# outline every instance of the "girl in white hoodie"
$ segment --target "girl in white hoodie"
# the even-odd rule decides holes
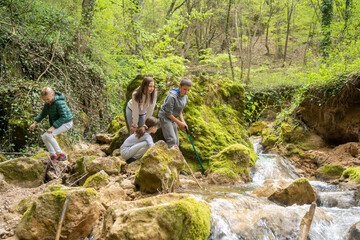
[[[126,110],[126,116],[127,120],[130,130],[130,134],[132,134],[140,127],[144,125],[145,120],[152,116],[155,107],[157,96],[157,91],[155,88],[155,83],[153,77],[145,77],[142,82],[141,86],[135,89],[132,95],[132,99],[130,99],[127,105]]]

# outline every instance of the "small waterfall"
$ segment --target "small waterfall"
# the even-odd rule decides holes
[[[263,183],[267,179],[295,179],[300,177],[291,161],[275,154],[269,154],[263,153],[263,149],[260,143],[261,139],[254,139],[254,148],[258,155],[258,159],[255,165],[251,170],[253,182],[245,185],[234,187],[217,186],[209,190],[211,192],[197,193],[199,197],[208,202],[212,210],[211,233],[208,240],[272,240],[276,239],[297,240],[299,228],[302,218],[309,209],[310,205],[299,206],[295,205],[287,207],[280,206],[264,198],[260,198],[251,194],[252,190]],[[315,240],[322,240],[326,239],[337,240],[345,239],[346,230],[355,223],[360,221],[360,208],[356,204],[353,191],[341,191],[337,186],[318,181],[310,181],[311,185],[317,189],[319,198],[318,203],[312,224],[309,233],[308,239]]]

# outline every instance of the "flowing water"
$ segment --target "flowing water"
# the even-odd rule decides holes
[[[288,240],[297,239],[300,223],[306,212],[309,211],[310,205],[299,206],[295,205],[286,207],[280,206],[264,198],[260,198],[251,194],[252,190],[263,183],[267,179],[296,179],[301,177],[297,172],[295,167],[292,162],[275,154],[263,154],[261,145],[259,144],[260,140],[254,139],[254,148],[258,155],[258,159],[255,165],[251,170],[253,181],[250,183],[238,186],[224,187],[214,186],[200,192],[192,192],[198,197],[209,203],[212,211],[211,220],[211,233],[208,240],[238,240],[236,239],[273,240],[284,239]],[[345,239],[347,229],[360,220],[360,207],[354,198],[355,194],[353,191],[344,191],[333,185],[318,181],[310,181],[311,185],[317,189],[318,193],[318,203],[309,233],[308,239],[315,240],[336,240]]]

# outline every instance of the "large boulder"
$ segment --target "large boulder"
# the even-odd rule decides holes
[[[96,200],[96,196],[97,192],[93,189],[77,188],[67,188],[60,186],[55,186],[47,189],[34,201],[24,214],[16,230],[17,237],[24,240],[43,239],[55,239],[56,232],[63,207],[67,196],[71,196],[62,225],[61,234],[61,238],[70,240],[88,236],[90,233],[96,220],[100,217],[101,206]]]
[[[283,205],[290,206],[294,204],[301,205],[306,204],[310,204],[317,200],[317,195],[315,191],[306,178],[302,178],[295,180],[277,180],[269,179],[264,182],[263,185],[254,189],[253,194],[254,194],[260,197],[265,197],[274,202],[279,203]]]
[[[93,174],[103,170],[108,174],[119,174],[121,169],[121,164],[122,166],[121,160],[117,157],[98,157],[100,158],[95,158],[90,161],[86,164],[86,169],[88,173]]]
[[[6,182],[14,184],[23,187],[36,187],[42,185],[44,181],[46,170],[46,166],[41,160],[30,158],[24,157],[20,157],[22,158],[17,158],[0,163],[0,179],[4,178]]]
[[[68,158],[69,162],[75,162],[79,160],[81,158],[85,156],[93,156],[104,157],[107,155],[102,151],[95,145],[81,145],[81,147],[76,147],[78,146],[73,147],[76,148],[68,154]]]
[[[129,202],[123,202],[110,206],[105,215],[104,226],[104,239],[123,240],[121,239],[144,240],[153,239],[162,240],[203,239],[207,239],[210,233],[210,216],[211,212],[209,206],[205,203],[187,195],[173,194],[168,194],[155,197]]]
[[[211,157],[209,171],[213,179],[220,183],[231,182],[241,180],[247,182],[251,180],[250,172],[250,168],[254,165],[257,158],[256,153],[251,149],[242,144],[235,144],[226,148],[220,152],[216,155]]]
[[[164,141],[158,141],[154,146],[150,148],[140,160],[141,164],[140,168],[135,176],[135,184],[140,186],[140,191],[150,193],[154,193],[158,191],[168,191],[175,187],[179,185],[179,173],[184,167],[184,158],[180,151],[173,149],[169,149]]]
[[[347,230],[346,235],[346,240],[355,240],[360,239],[360,222],[357,222],[357,223],[353,225]]]

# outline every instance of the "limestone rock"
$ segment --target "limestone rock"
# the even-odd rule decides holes
[[[140,159],[141,163],[140,169],[138,171],[135,176],[135,184],[140,186],[140,190],[143,192],[152,193],[159,191],[171,191],[171,188],[179,185],[179,173],[184,167],[184,158],[180,151],[173,149],[169,149],[164,141],[158,141],[155,145],[146,152],[144,156]]]
[[[206,203],[197,200],[186,195],[175,194],[171,195],[165,195],[128,202],[123,202],[110,206],[105,215],[104,226],[104,239],[119,239],[146,240],[150,239],[165,240],[171,239],[175,240],[190,239],[207,239],[210,233],[210,208]]]
[[[125,178],[122,182],[121,180],[120,186],[124,189],[133,189],[134,191],[135,187],[130,180],[126,179]]]
[[[69,162],[75,162],[80,158],[84,157],[85,156],[91,156],[106,157],[106,154],[97,147],[95,146],[86,146],[86,148],[81,149],[77,149],[73,151],[68,154],[68,158]]]
[[[102,144],[104,145],[100,145],[100,147],[101,151],[102,151],[108,155],[111,155],[112,151],[111,152],[110,144]]]
[[[24,214],[16,230],[17,237],[24,240],[31,239],[55,239],[56,231],[65,200],[68,195],[70,199],[62,226],[61,237],[63,239],[73,240],[88,236],[92,230],[94,222],[97,220],[100,214],[101,206],[96,200],[96,196],[97,192],[93,189],[75,188],[67,188],[59,186],[49,188],[36,199]]]
[[[101,202],[103,206],[104,206],[107,208],[112,205],[112,203],[120,201],[124,201],[126,199],[126,195],[124,189],[116,182],[111,182],[105,187],[100,190],[98,195]]]
[[[95,135],[97,141],[101,143],[110,144],[114,136],[112,134],[104,133],[99,133]]]
[[[252,193],[260,197],[265,197],[274,202],[279,203],[283,205],[290,206],[294,204],[301,205],[306,204],[310,204],[317,200],[317,195],[315,191],[310,184],[306,178],[302,178],[295,180],[275,180],[269,179],[265,181],[263,185],[255,189]]]
[[[215,179],[218,183],[224,183],[242,180],[247,182],[251,180],[251,177],[249,173],[250,167],[254,165],[257,158],[256,153],[251,149],[241,144],[235,144],[226,148],[222,151],[216,155],[212,157],[209,166],[209,172],[211,173],[211,177]]]
[[[14,184],[23,187],[35,187],[39,186],[43,183],[45,176],[46,171],[46,167],[44,163],[40,160],[35,159],[31,158],[23,157],[22,158],[18,158],[10,160],[0,163],[0,177],[2,174],[6,182]]]
[[[105,186],[109,183],[109,179],[108,181],[109,175],[103,170],[101,170],[101,171],[89,177],[85,182],[83,186],[86,187],[92,187],[98,189]]]
[[[357,222],[357,223],[353,225],[347,230],[346,235],[346,240],[355,240],[360,239],[360,222]]]
[[[104,170],[107,174],[119,174],[121,169],[121,160],[117,157],[98,157],[100,158],[95,158],[90,161],[86,164],[86,170],[91,174],[93,174],[100,171],[100,170]]]

